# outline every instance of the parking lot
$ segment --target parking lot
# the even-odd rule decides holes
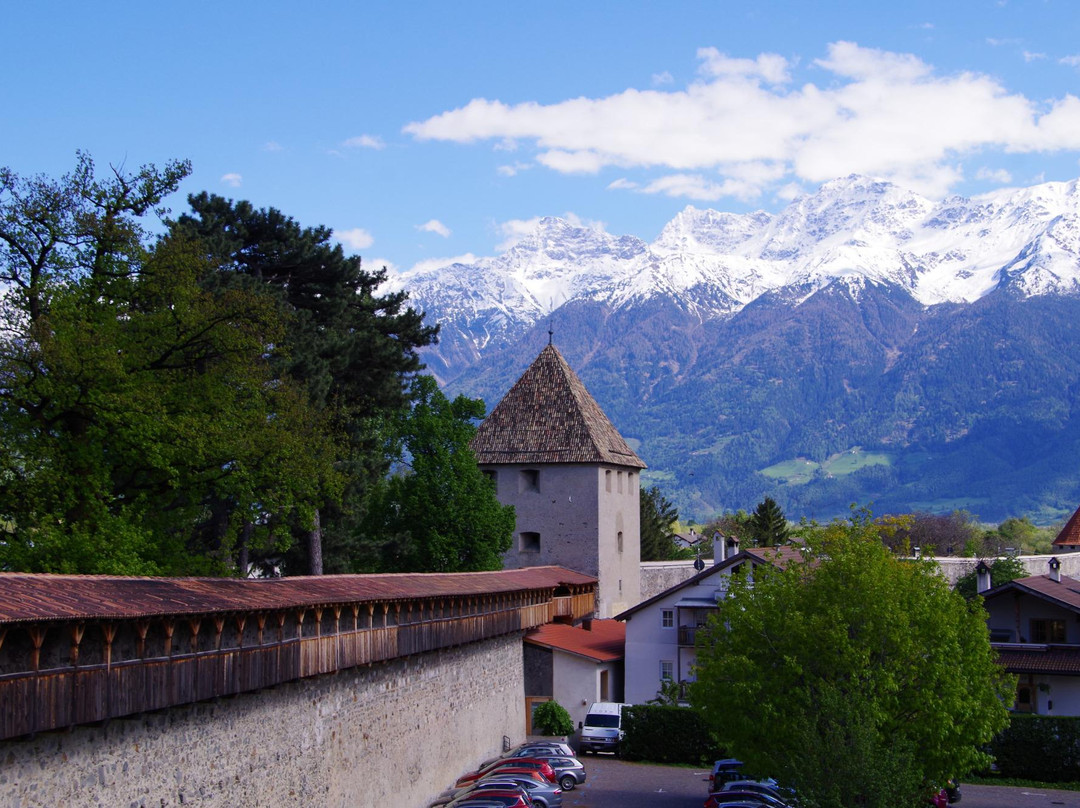
[[[586,755],[581,758],[588,773],[588,780],[584,786],[564,794],[563,805],[567,808],[701,808],[707,794],[708,769],[663,766],[625,762],[606,755]],[[962,799],[955,808],[1053,808],[1057,806],[1080,808],[1080,792],[968,785],[962,785]]]

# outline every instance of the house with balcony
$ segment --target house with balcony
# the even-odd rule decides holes
[[[1080,715],[1080,581],[1061,574],[1057,557],[1049,559],[1047,573],[1014,580],[990,589],[989,567],[982,561],[977,568],[980,593],[984,599],[991,644],[1005,669],[1018,677],[1014,711],[1047,715]]]
[[[731,575],[744,572],[752,577],[754,569],[762,565],[785,566],[790,560],[801,558],[798,547],[738,549],[737,542],[719,537],[714,546],[714,564],[694,576],[616,615],[616,619],[626,623],[624,654],[625,683],[624,698],[627,703],[644,703],[656,698],[666,681],[678,682],[681,689],[695,678],[697,636],[726,594]]]

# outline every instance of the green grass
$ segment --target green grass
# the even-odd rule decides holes
[[[961,781],[961,794],[965,784],[1018,787],[1044,789],[1051,789],[1071,791],[1080,791],[1080,782],[1072,782],[1050,783],[1024,779],[1003,777],[995,775],[980,776],[970,775]]]
[[[779,480],[789,485],[800,485],[811,481],[818,470],[832,477],[845,476],[874,465],[893,465],[892,456],[886,453],[876,452],[863,452],[859,446],[834,454],[820,464],[805,457],[799,457],[774,464],[760,471],[768,478]]]

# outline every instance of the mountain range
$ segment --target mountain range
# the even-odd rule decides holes
[[[425,363],[449,390],[483,398],[492,407],[551,337],[611,419],[650,467],[643,481],[659,485],[685,516],[705,519],[721,511],[747,508],[771,494],[791,517],[831,518],[855,503],[883,512],[969,510],[987,522],[1022,514],[1046,522],[1073,511],[1080,500],[1080,419],[1076,410],[1080,364],[1080,185],[1075,181],[932,201],[890,183],[854,175],[825,184],[777,213],[736,214],[686,207],[650,242],[555,218],[541,218],[534,231],[499,256],[394,275],[387,288],[408,290],[412,303],[440,326],[440,342],[425,352]]]

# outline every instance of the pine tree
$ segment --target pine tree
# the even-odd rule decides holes
[[[777,503],[771,497],[766,497],[756,508],[750,519],[751,537],[756,546],[777,546],[787,541],[789,534],[786,518]]]

